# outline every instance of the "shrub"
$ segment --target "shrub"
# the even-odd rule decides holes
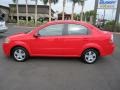
[[[37,26],[44,24],[43,23],[39,21],[37,21]]]
[[[45,21],[45,19],[43,22],[37,21],[37,26],[39,26],[48,22],[49,21]]]
[[[16,19],[10,20],[12,19],[8,19],[8,22],[11,23],[17,23]]]
[[[26,25],[26,21],[24,20],[19,20],[19,25]]]
[[[120,32],[120,23],[117,23],[115,26],[115,30],[116,32]]]
[[[49,21],[45,21],[44,19],[43,24],[44,24],[48,22]]]
[[[30,20],[28,23],[28,27],[29,26],[33,27],[35,24],[34,25],[34,20]]]
[[[120,32],[120,23],[116,23],[116,25],[114,20],[107,22],[104,27],[105,30],[110,31],[116,32]]]

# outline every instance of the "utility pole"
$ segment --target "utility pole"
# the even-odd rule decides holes
[[[120,18],[119,15],[120,17],[120,0],[118,0],[117,5],[116,15],[115,19],[115,23],[118,23]]]
[[[94,26],[96,22],[97,9],[98,7],[98,0],[95,0],[95,2],[94,9],[95,13],[93,21]]]
[[[38,0],[35,0],[35,27],[37,24],[37,4]]]

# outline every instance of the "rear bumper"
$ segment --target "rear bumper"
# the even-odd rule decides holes
[[[115,44],[113,44],[105,46],[101,55],[102,56],[107,56],[113,54],[113,53],[115,49]]]
[[[7,31],[8,29],[8,27],[0,27],[0,33],[3,33]]]

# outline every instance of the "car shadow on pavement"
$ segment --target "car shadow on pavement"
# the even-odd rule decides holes
[[[79,58],[73,57],[31,57],[26,61],[29,62],[58,62],[56,63],[60,62],[65,63],[66,62],[79,63],[84,64],[88,64],[86,63],[82,60],[82,59],[78,57]],[[107,57],[99,57],[99,59],[94,63],[97,64],[108,62]]]
[[[81,61],[80,58],[66,57],[30,57],[28,61],[59,61],[57,62],[61,61],[59,62],[63,61],[64,63],[64,61],[68,62],[73,61],[77,62]]]

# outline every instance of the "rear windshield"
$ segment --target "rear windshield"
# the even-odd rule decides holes
[[[5,20],[1,17],[0,16],[0,21],[4,21]]]

